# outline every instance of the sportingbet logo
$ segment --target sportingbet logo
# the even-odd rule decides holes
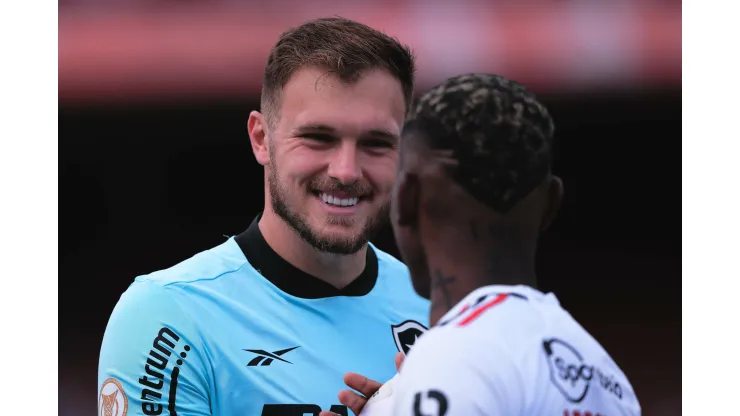
[[[579,403],[584,400],[592,386],[598,386],[622,400],[623,395],[621,386],[614,376],[603,373],[598,367],[586,363],[583,356],[571,345],[559,339],[552,338],[543,341],[543,346],[550,369],[551,381],[565,397],[569,401],[573,403]]]
[[[298,346],[289,348],[272,352],[268,352],[264,350],[258,350],[246,349],[244,350],[258,355],[247,364],[247,366],[258,366],[261,362],[261,366],[270,366],[274,360],[278,360],[289,364],[293,364],[291,362],[281,358],[281,356],[293,350],[294,350],[300,347]]]

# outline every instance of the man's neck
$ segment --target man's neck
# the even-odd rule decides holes
[[[271,210],[267,208],[263,213],[258,225],[266,242],[277,254],[297,268],[340,289],[345,287],[361,274],[365,267],[367,247],[351,255],[342,255],[320,252],[306,242],[284,221]]]
[[[449,253],[444,256],[429,256],[429,267],[431,282],[431,297],[430,324],[435,325],[444,315],[469,294],[480,287],[491,285],[526,285],[536,287],[536,282],[533,259],[528,259],[521,257],[497,255],[493,252],[486,255],[466,254],[454,255]]]

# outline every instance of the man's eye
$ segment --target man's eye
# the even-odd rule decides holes
[[[314,141],[320,142],[327,143],[334,141],[334,138],[331,136],[323,134],[304,134],[300,137]]]
[[[390,142],[385,140],[369,140],[364,143],[366,147],[377,148],[393,148],[394,145]]]

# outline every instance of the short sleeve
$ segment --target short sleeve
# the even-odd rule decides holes
[[[122,295],[109,320],[104,336],[100,354],[98,374],[98,415],[158,415],[162,414],[204,416],[211,415],[206,354],[196,329],[175,300],[168,289],[147,281],[137,281]]]
[[[520,401],[524,393],[513,361],[508,358],[504,352],[490,346],[475,345],[472,349],[465,337],[457,337],[455,333],[442,328],[429,331],[412,349],[402,366],[395,394],[394,407],[394,415],[403,416],[442,416],[463,415],[470,416],[497,415],[508,416],[520,414]]]

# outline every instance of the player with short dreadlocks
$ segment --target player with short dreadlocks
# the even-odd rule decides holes
[[[638,415],[642,411],[628,379],[600,344],[563,309],[554,294],[536,290],[535,257],[538,237],[555,216],[563,195],[562,181],[551,173],[554,124],[547,110],[529,90],[519,84],[496,75],[470,74],[452,78],[422,96],[405,127],[391,213],[396,239],[418,293],[431,299],[430,324],[434,326],[419,340],[403,364],[400,373],[372,397],[361,414],[430,415]]]

